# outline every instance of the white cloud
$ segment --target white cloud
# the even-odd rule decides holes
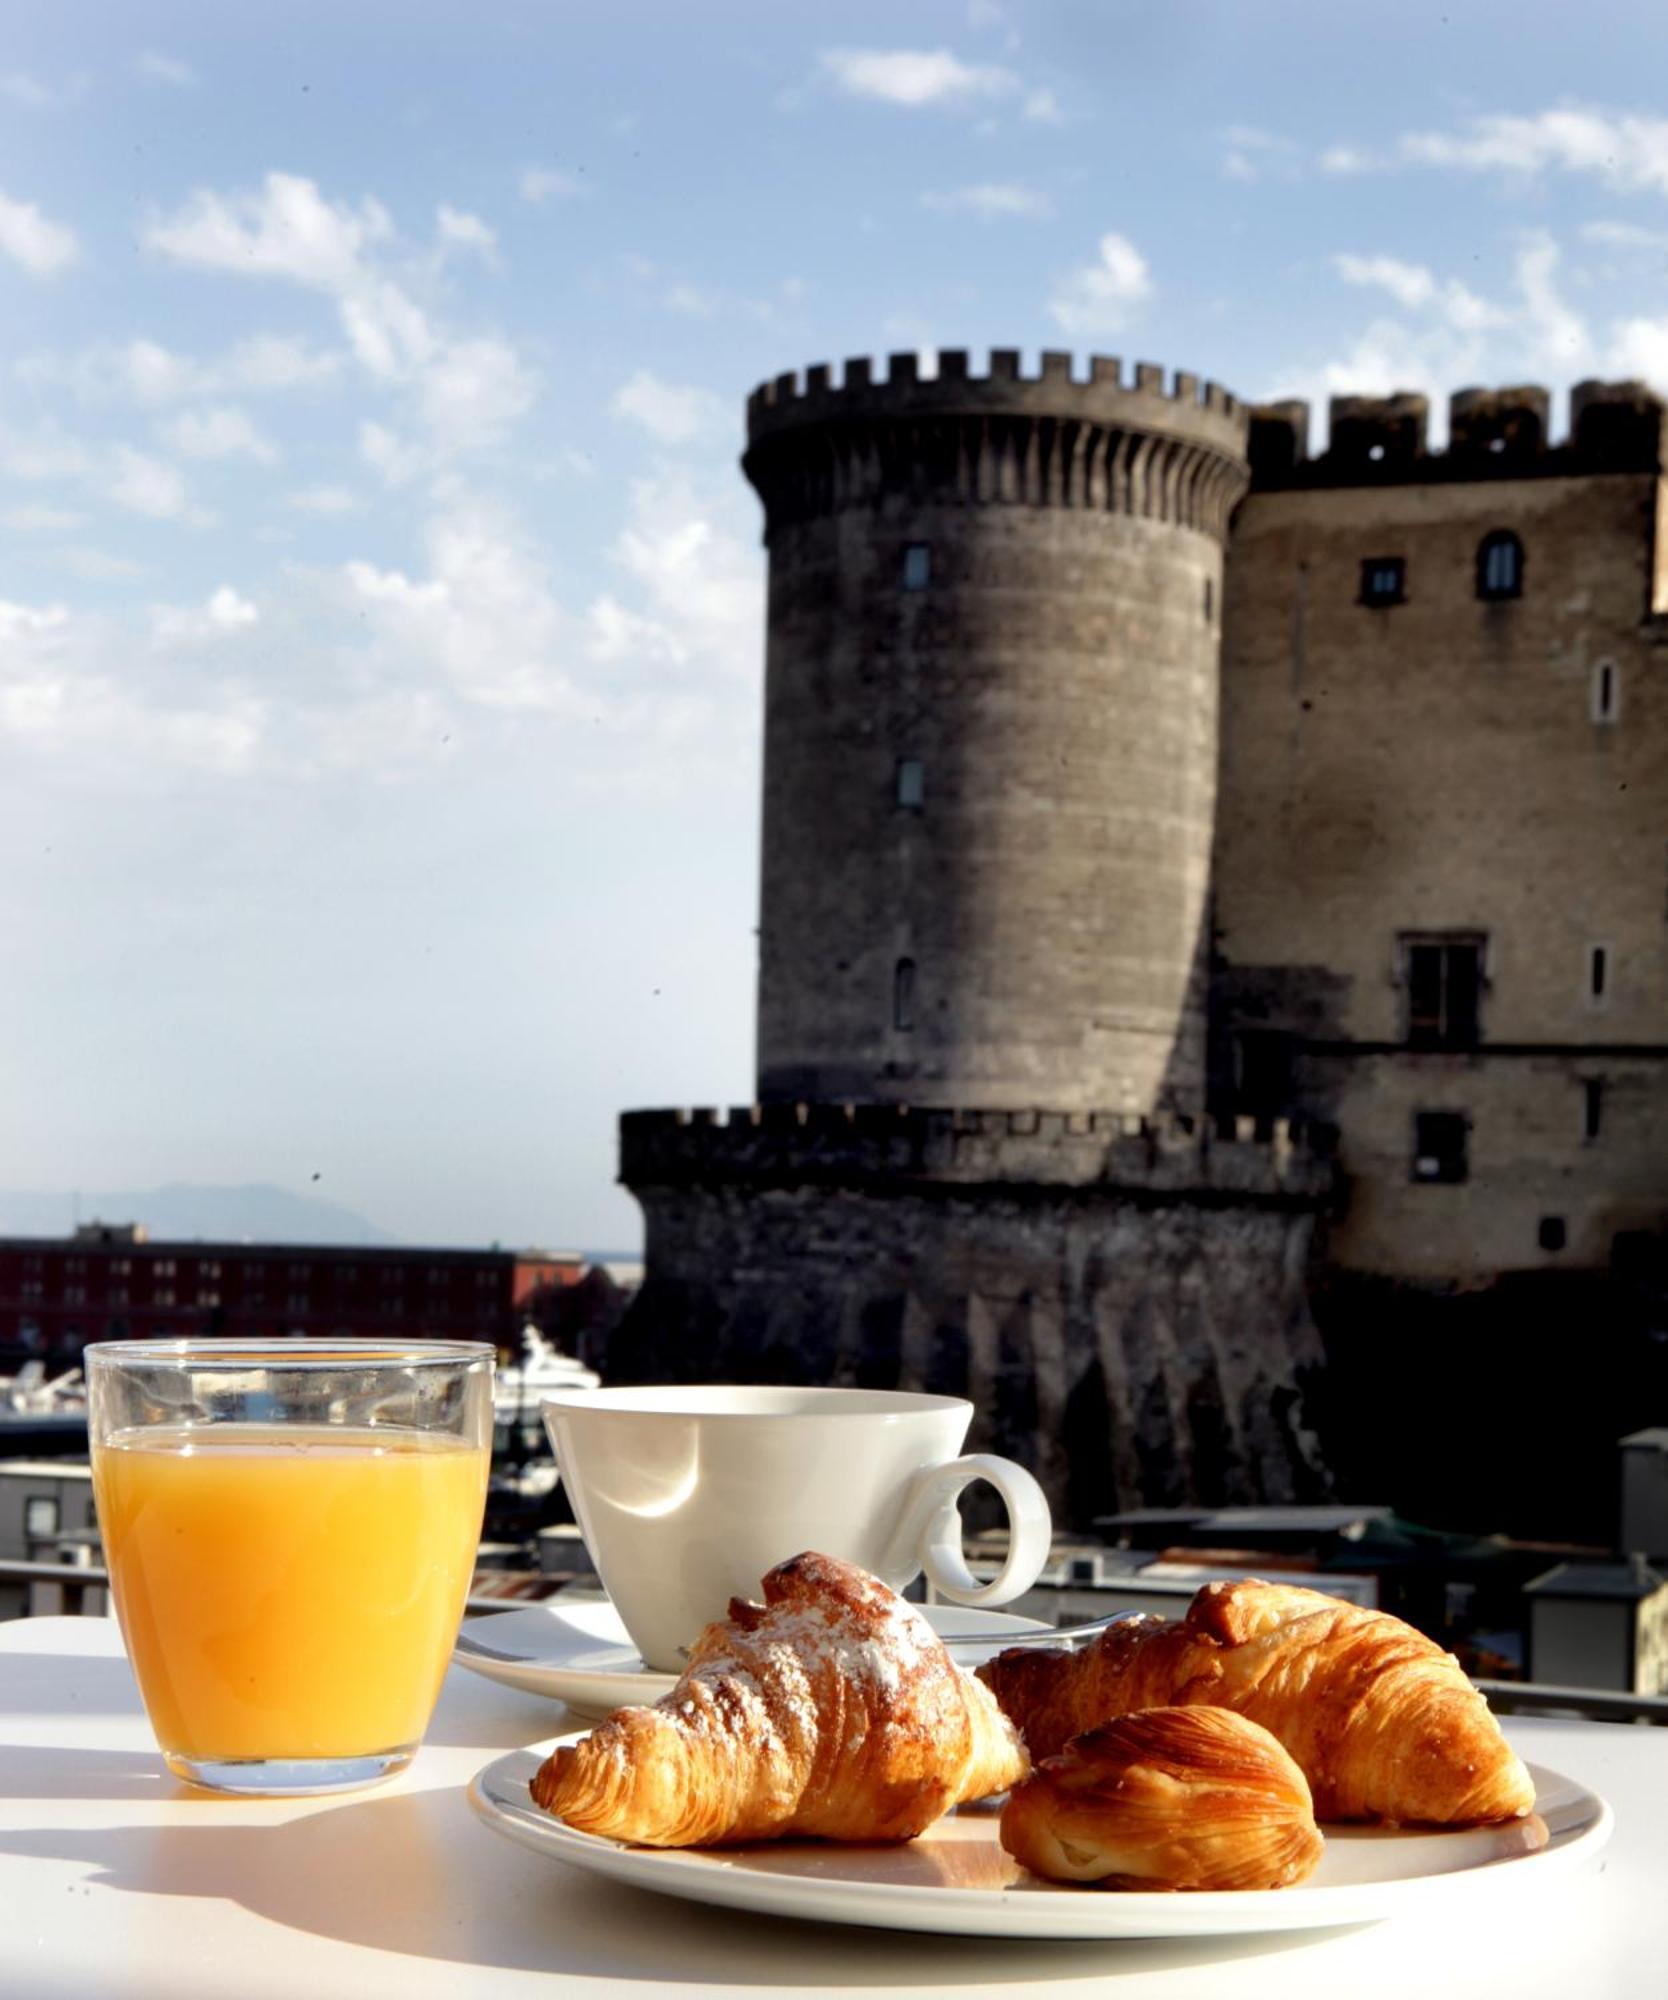
[[[36,278],[51,278],[76,261],[80,249],[72,230],[47,218],[34,204],[9,197],[0,191],[0,251]]]
[[[51,429],[42,429],[32,436],[0,436],[0,469],[15,479],[48,483],[82,478],[93,469],[94,459],[84,445]]]
[[[326,518],[337,517],[362,510],[363,502],[357,494],[342,486],[320,485],[294,491],[286,496],[286,505],[299,512]]]
[[[140,649],[131,630],[118,621],[56,605],[41,607],[0,603],[0,742],[13,752],[62,760],[85,780],[132,782],[184,771],[215,778],[237,777],[251,768],[261,747],[266,721],[263,704],[235,683],[213,683],[205,693],[198,674],[177,685],[174,654],[179,642],[157,643],[153,623],[150,646]]]
[[[421,578],[354,560],[341,571],[351,600],[395,650],[438,670],[446,686],[461,699],[490,708],[577,715],[583,706],[564,662],[573,648],[569,624],[553,593],[543,562],[504,518],[479,505],[463,504],[445,510],[431,521],[426,536],[429,575]]]
[[[88,81],[85,76],[74,76],[61,86],[50,85],[31,73],[23,71],[0,72],[0,95],[27,109],[34,110],[56,109],[75,103],[85,95]]]
[[[287,336],[257,335],[239,342],[220,356],[206,361],[183,355],[143,337],[123,343],[97,343],[70,355],[43,351],[23,357],[14,365],[17,377],[32,387],[62,387],[86,403],[127,399],[147,407],[222,395],[258,394],[316,387],[339,374],[344,356],[315,348],[306,341]]]
[[[280,455],[276,446],[261,433],[244,411],[234,406],[219,406],[185,411],[157,427],[166,443],[185,457],[204,459],[246,457],[263,464],[274,464]]]
[[[1550,170],[1592,175],[1616,190],[1668,193],[1668,119],[1569,106],[1526,116],[1497,114],[1477,116],[1459,133],[1424,132],[1405,135],[1399,145],[1399,157],[1412,164],[1536,176]]]
[[[1222,170],[1226,177],[1250,184],[1271,176],[1284,179],[1296,178],[1300,151],[1294,142],[1282,136],[1256,127],[1237,125],[1226,129],[1221,136],[1224,147]]]
[[[259,621],[258,606],[229,585],[222,585],[200,606],[157,605],[151,611],[152,643],[159,646],[192,645],[226,637],[245,630]]]
[[[1360,286],[1377,286],[1389,292],[1401,306],[1411,310],[1426,306],[1435,298],[1437,291],[1436,280],[1427,268],[1409,264],[1388,256],[1367,257],[1345,253],[1333,257],[1334,266],[1346,282]]]
[[[1047,308],[1056,323],[1071,335],[1088,336],[1119,331],[1154,292],[1147,261],[1127,238],[1110,232],[1100,237],[1097,259],[1065,275]]]
[[[158,458],[121,445],[114,454],[107,491],[108,498],[117,506],[140,517],[156,520],[179,519],[203,526],[208,517],[193,505],[186,482],[176,467]]]
[[[592,644],[601,658],[612,658],[634,646],[681,667],[703,666],[723,676],[750,679],[757,671],[758,611],[762,582],[758,555],[724,519],[717,502],[682,472],[667,471],[633,483],[631,521],[614,546],[614,559],[644,594],[646,613],[619,617],[620,607],[607,595],[591,607]]]
[[[716,397],[702,387],[672,383],[646,370],[638,370],[617,391],[610,406],[614,414],[640,426],[659,443],[675,446],[690,443],[713,427],[721,411]]]
[[[279,172],[269,172],[259,194],[227,196],[201,188],[170,219],[153,215],[141,233],[144,244],[172,260],[199,268],[224,270],[247,276],[278,278],[331,291],[348,289],[359,279],[363,254],[392,235],[392,220],[380,203],[368,198],[357,207],[325,200],[312,180]]]
[[[396,487],[406,485],[430,468],[430,455],[421,448],[386,426],[367,420],[360,425],[358,443],[361,457],[388,485]]]
[[[1054,92],[1046,88],[1038,87],[1027,92],[1022,105],[1023,116],[1033,122],[1056,124],[1063,122],[1063,115]]]
[[[1608,248],[1658,253],[1668,250],[1668,230],[1651,228],[1628,222],[1600,220],[1582,225],[1579,232],[1583,240]]]
[[[1372,172],[1382,164],[1378,158],[1366,150],[1346,145],[1338,145],[1327,149],[1319,156],[1318,164],[1322,173],[1338,176],[1352,176]]]
[[[497,264],[497,232],[479,217],[443,204],[437,210],[436,224],[437,236],[443,253],[452,250],[472,252],[490,266]]]
[[[1484,114],[1473,117],[1455,131],[1406,132],[1387,153],[1345,144],[1333,146],[1320,155],[1318,165],[1327,174],[1352,175],[1410,166],[1507,175],[1530,180],[1555,171],[1588,176],[1617,191],[1668,194],[1668,119],[1591,107],[1565,106],[1530,114]]]
[[[528,167],[521,174],[519,186],[523,199],[535,205],[554,199],[572,198],[585,192],[584,184],[575,176],[551,169]]]
[[[818,61],[824,73],[846,94],[910,108],[946,104],[958,104],[1012,94],[1020,88],[1018,76],[1000,67],[964,64],[946,48],[929,51],[854,49],[822,50]]]
[[[1007,219],[1046,220],[1054,214],[1053,204],[1045,194],[1020,182],[978,184],[942,191],[929,191],[921,196],[922,206],[936,213],[950,214],[965,213],[984,221]]]
[[[53,559],[58,565],[84,580],[100,583],[133,581],[151,574],[150,566],[133,558],[98,548],[81,546],[55,552]]]
[[[413,419],[429,433],[425,448],[432,458],[490,446],[530,408],[538,393],[537,379],[508,342],[493,335],[459,336],[442,327],[413,293],[413,274],[391,275],[377,259],[393,248],[393,222],[379,203],[368,198],[357,210],[325,199],[311,181],[272,172],[257,195],[227,196],[200,190],[173,219],[152,219],[146,241],[167,256],[208,268],[287,279],[333,296],[352,354],[375,381],[409,397]],[[482,250],[491,232],[475,217],[442,208],[439,222],[442,238]],[[397,460],[385,447],[395,434],[382,425],[361,426],[361,450],[391,478]]]
[[[195,85],[199,79],[190,65],[178,58],[154,51],[146,51],[137,58],[134,66],[136,74],[143,80],[178,88],[188,88]]]
[[[69,532],[85,523],[86,515],[71,510],[42,504],[27,504],[9,509],[0,519],[0,523],[13,532],[32,533]]]
[[[1332,359],[1269,384],[1270,392],[1299,394],[1317,403],[1334,394],[1382,394],[1413,387],[1431,396],[1435,437],[1441,438],[1446,393],[1475,382],[1562,380],[1614,365],[1621,351],[1619,328],[1607,340],[1596,337],[1559,289],[1559,250],[1550,235],[1536,231],[1521,238],[1514,253],[1510,291],[1501,296],[1484,297],[1462,283],[1390,256],[1337,256],[1332,263],[1345,282],[1385,292],[1399,312],[1372,320]]]

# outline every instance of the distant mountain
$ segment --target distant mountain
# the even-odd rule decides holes
[[[342,1205],[267,1184],[233,1186],[172,1184],[148,1190],[83,1191],[76,1194],[0,1191],[0,1235],[69,1236],[75,1222],[142,1223],[152,1238],[309,1244],[396,1245],[401,1240]]]

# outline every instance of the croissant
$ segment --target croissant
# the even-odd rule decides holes
[[[1479,1694],[1450,1655],[1404,1622],[1306,1589],[1255,1581],[1204,1585],[1179,1623],[1145,1616],[1111,1627],[1082,1652],[1038,1654],[1011,1649],[978,1670],[1023,1734],[1034,1760],[1048,1758],[1080,1732],[1136,1709],[1201,1704],[1229,1708],[1267,1727],[1291,1754],[1310,1782],[1317,1818],[1464,1825],[1517,1818],[1534,1808],[1534,1785]]]
[[[1034,1873],[1053,1880],[1099,1884],[1110,1889],[1183,1890],[1253,1890],[1286,1887],[1311,1873],[1323,1850],[1307,1782],[1294,1760],[1266,1729],[1231,1710],[1202,1707],[1163,1707],[1131,1714],[1077,1737],[1015,1788],[1001,1813],[1001,1846]]]
[[[781,1564],[763,1579],[763,1606],[732,1599],[728,1620],[708,1626],[692,1649],[687,1670],[658,1705],[620,1709],[578,1744],[556,1748],[530,1787],[537,1804],[582,1831],[655,1847],[732,1844],[793,1835],[848,1841],[911,1839],[951,1807],[1008,1788],[1028,1767],[1023,1744],[987,1689],[957,1666],[920,1612],[854,1564],[807,1552]]]

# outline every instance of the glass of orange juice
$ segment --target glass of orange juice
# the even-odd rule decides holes
[[[409,1763],[427,1727],[464,1609],[482,1523],[492,1439],[492,1347],[473,1343],[382,1344],[298,1339],[131,1341],[91,1345],[85,1352],[94,1492],[116,1609],[150,1722],[168,1768],[189,1782],[226,1793],[292,1795],[351,1789],[391,1775]]]

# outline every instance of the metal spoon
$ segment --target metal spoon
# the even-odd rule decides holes
[[[1037,1631],[994,1631],[982,1633],[940,1634],[947,1648],[975,1645],[994,1645],[1002,1649],[1043,1646],[1094,1636],[1116,1624],[1144,1615],[1134,1610],[1123,1610],[1089,1622]]]

